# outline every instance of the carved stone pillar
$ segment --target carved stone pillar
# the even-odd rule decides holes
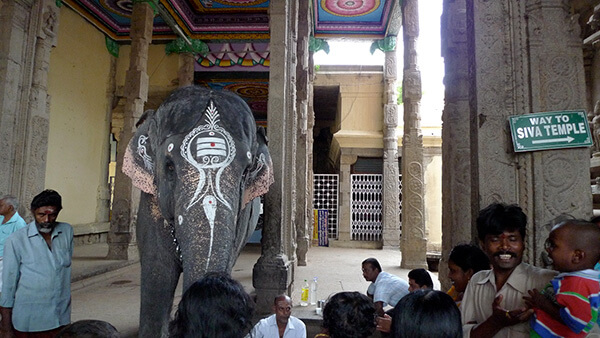
[[[382,224],[383,228],[383,249],[398,249],[400,242],[399,197],[399,187],[398,180],[399,176],[398,157],[398,140],[396,130],[398,123],[398,110],[396,90],[397,69],[396,54],[395,48],[385,51],[384,78],[384,123],[383,130],[384,134],[383,171],[383,204],[382,208],[383,216]]]
[[[570,13],[570,1],[551,0],[533,1],[526,1],[525,12],[515,16],[522,21],[527,21],[528,44],[522,45],[529,48],[530,53],[528,62],[530,78],[529,88],[530,110],[514,112],[518,114],[543,111],[556,111],[586,108],[586,93],[584,67],[579,25],[576,18]],[[528,255],[531,262],[541,264],[540,254],[544,251],[544,243],[550,229],[544,225],[560,214],[565,213],[589,219],[592,213],[592,200],[590,184],[590,153],[588,148],[572,148],[567,150],[540,151],[518,156],[528,158],[532,170],[519,170],[520,187],[533,188],[533,193],[523,189],[519,189],[519,202],[526,206],[526,212],[529,217]],[[524,201],[531,201],[532,205],[526,205]]]
[[[444,58],[446,73],[444,77],[445,85],[445,105],[442,115],[443,126],[442,131],[442,159],[443,163],[442,182],[442,259],[438,269],[443,291],[451,286],[447,276],[447,259],[452,248],[462,242],[467,242],[477,238],[474,226],[474,213],[478,211],[478,203],[472,203],[473,199],[471,193],[471,159],[470,136],[469,73],[467,36],[465,32],[467,28],[466,13],[466,0],[444,0],[441,31],[442,35],[442,54]]]
[[[268,113],[267,117],[270,154],[272,158],[275,181],[265,196],[264,221],[261,244],[262,248],[261,256],[253,268],[253,285],[256,291],[257,309],[259,313],[269,313],[275,296],[290,290],[293,280],[293,264],[289,255],[292,239],[292,232],[295,238],[294,213],[295,196],[293,191],[295,187],[295,157],[294,151],[296,117],[290,107],[295,105],[295,98],[290,104],[291,92],[295,90],[290,72],[293,68],[295,75],[295,64],[292,69],[288,63],[293,48],[287,48],[293,45],[289,40],[291,36],[292,16],[295,12],[288,1],[271,1],[270,6],[271,56],[269,86]]]
[[[27,217],[28,204],[34,196],[44,189],[45,183],[46,160],[49,128],[49,112],[50,98],[47,92],[47,79],[51,48],[56,45],[56,35],[58,28],[59,10],[53,0],[14,0],[2,2],[2,9],[0,13],[0,76],[3,80],[0,84],[0,164],[0,193],[9,193],[18,197],[21,202],[20,213]]]
[[[296,253],[298,265],[302,266],[306,266],[306,258],[310,242],[312,213],[312,179],[309,181],[309,170],[312,170],[312,161],[309,162],[309,153],[312,153],[312,149],[309,145],[312,138],[312,126],[310,129],[308,124],[309,116],[308,107],[309,96],[312,96],[312,92],[309,92],[309,54],[308,47],[310,35],[310,17],[309,1],[300,1],[299,4],[297,48],[298,60],[296,69],[297,87],[296,107],[298,114],[297,130],[296,175],[297,198],[296,207],[296,234],[297,246]]]
[[[152,8],[147,2],[134,1],[132,17],[131,34],[132,41],[131,46],[130,64],[125,79],[125,92],[126,102],[124,108],[124,123],[117,147],[117,171],[115,179],[113,210],[110,229],[107,241],[109,245],[108,259],[129,259],[137,256],[137,248],[135,244],[135,215],[139,201],[139,190],[133,188],[130,180],[121,170],[123,162],[123,156],[128,143],[133,134],[135,124],[144,111],[144,105],[147,100],[148,92],[148,80],[147,67],[148,51],[152,38],[153,19],[154,15]]]
[[[401,267],[407,269],[426,268],[426,250],[427,244],[424,211],[424,181],[423,158],[423,145],[420,124],[420,115],[419,108],[421,96],[421,79],[417,64],[416,42],[419,34],[418,5],[417,0],[404,0],[402,4],[404,49],[403,90],[404,114],[404,133],[402,147],[402,177],[403,181],[402,188],[402,231],[401,246],[402,258]]]

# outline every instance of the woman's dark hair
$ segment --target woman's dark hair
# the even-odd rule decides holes
[[[99,320],[80,320],[66,326],[58,332],[55,338],[119,338],[120,334],[114,326],[107,322]]]
[[[522,239],[525,239],[527,218],[521,208],[517,204],[508,205],[501,203],[493,203],[480,211],[476,221],[479,240],[484,241],[486,235],[498,235],[506,231],[513,231],[517,230],[521,235]]]
[[[473,274],[479,271],[484,270],[490,270],[490,264],[488,256],[478,247],[474,245],[470,244],[460,244],[455,246],[450,253],[448,260],[451,261],[458,266],[465,272],[472,268]]]
[[[453,299],[447,294],[443,292],[434,290],[418,290],[405,296],[401,299],[393,310],[391,336],[397,338],[427,338],[431,337],[442,338],[462,338],[461,314]]]
[[[370,336],[374,331],[376,327],[375,318],[375,310],[374,305],[371,299],[365,295],[358,292],[341,292],[332,296],[327,302],[323,310],[323,327],[327,329],[331,338],[361,338]]]
[[[31,209],[32,211],[45,206],[52,206],[57,207],[58,211],[62,210],[62,199],[59,193],[53,190],[48,190],[43,191],[34,197],[31,203]]]
[[[433,282],[431,278],[429,273],[424,269],[422,268],[418,268],[420,269],[415,269],[411,270],[408,274],[408,278],[414,280],[417,285],[418,283],[419,287],[421,287],[425,286],[430,289],[433,289]]]
[[[195,337],[202,338],[218,337],[233,338],[243,337],[252,326],[252,318],[254,311],[254,304],[240,283],[223,273],[208,273],[205,277],[191,285],[184,293],[180,302],[174,319],[170,324],[170,337],[179,338]]]

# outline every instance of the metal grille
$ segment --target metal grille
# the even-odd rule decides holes
[[[374,241],[380,241],[382,232],[382,174],[352,174],[351,179],[351,240]]]
[[[351,176],[351,240],[374,241],[380,241],[382,236],[382,187],[383,175],[379,174],[355,174]],[[399,207],[400,232],[401,230],[401,222],[402,218],[401,211],[402,187],[401,174],[398,181],[399,187],[399,197],[398,199]]]
[[[313,204],[314,209],[328,209],[328,239],[338,239],[338,207],[339,185],[339,174],[314,174],[313,183],[314,181]]]

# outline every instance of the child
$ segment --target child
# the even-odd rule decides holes
[[[597,270],[592,270],[600,258],[600,228],[592,223],[576,220],[569,220],[558,224],[552,229],[546,242],[546,249],[553,262],[554,269],[561,272],[542,293],[535,289],[528,291],[529,295],[524,297],[526,304],[534,309],[535,314],[531,322],[531,337],[585,337],[596,322],[600,303],[600,278]]]

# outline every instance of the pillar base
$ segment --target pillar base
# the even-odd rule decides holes
[[[256,309],[258,314],[268,314],[272,312],[273,299],[277,296],[286,293],[293,283],[291,263],[284,255],[279,255],[274,257],[261,257],[254,266],[253,271],[253,283],[256,293]]]

